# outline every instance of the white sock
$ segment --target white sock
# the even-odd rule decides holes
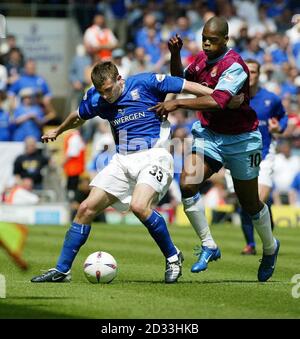
[[[187,216],[195,231],[202,242],[202,245],[214,249],[218,247],[212,237],[205,215],[204,205],[200,193],[197,193],[196,195],[190,198],[186,198],[182,199],[183,204],[185,213]]]
[[[252,217],[253,224],[256,230],[260,237],[263,244],[263,250],[264,254],[269,255],[274,254],[276,247],[276,241],[272,233],[270,216],[268,208],[266,204],[265,203],[263,208],[259,213]]]

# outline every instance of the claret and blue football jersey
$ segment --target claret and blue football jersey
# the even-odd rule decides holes
[[[167,93],[180,93],[184,85],[184,79],[177,77],[173,77],[161,74],[149,73],[144,73],[130,77],[126,80],[123,92],[116,102],[112,103],[108,103],[97,91],[94,86],[89,89],[80,104],[78,112],[80,118],[86,120],[98,116],[109,121],[115,138],[117,152],[128,151],[136,151],[162,145],[169,137],[170,131],[170,127],[169,123],[162,123],[153,110],[149,112],[149,108],[164,100]]]

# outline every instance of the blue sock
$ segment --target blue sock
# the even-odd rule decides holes
[[[76,256],[80,248],[86,241],[90,232],[91,227],[90,225],[78,224],[73,222],[70,228],[67,232],[65,238],[62,250],[56,266],[56,269],[61,272],[65,273],[69,271]]]
[[[252,220],[248,213],[246,213],[242,208],[240,212],[242,226],[242,230],[246,240],[247,244],[248,245],[254,247],[255,247],[254,233],[254,229],[253,225]]]
[[[152,214],[151,214],[147,220],[143,222],[144,224],[147,228],[150,234],[157,244],[166,258],[168,258],[172,256],[177,254],[177,251],[171,239],[166,223],[164,219],[157,211],[153,210]]]

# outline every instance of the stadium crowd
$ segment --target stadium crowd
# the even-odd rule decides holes
[[[161,1],[133,1],[118,0],[114,1],[88,1],[94,10],[89,12],[89,22],[82,21],[80,11],[74,11],[82,32],[82,39],[70,64],[69,79],[72,90],[71,110],[76,109],[85,92],[91,85],[90,73],[93,65],[99,61],[112,60],[117,66],[124,80],[131,75],[143,72],[169,73],[170,55],[168,48],[168,39],[178,33],[184,41],[184,47],[181,52],[183,65],[188,66],[201,49],[202,28],[205,22],[214,15],[223,16],[228,20],[230,40],[228,46],[240,53],[243,58],[257,60],[261,64],[260,85],[278,95],[281,99],[288,116],[288,127],[284,133],[276,136],[278,143],[274,169],[273,199],[275,204],[300,204],[300,13],[300,1],[284,0],[223,0],[199,1],[195,0]],[[52,102],[51,90],[42,74],[37,74],[35,61],[27,58],[17,43],[17,38],[9,34],[0,44],[0,141],[18,141],[25,142],[29,137],[39,141],[43,132],[49,125],[57,123],[62,117],[58,117]],[[80,175],[88,173],[92,177],[107,164],[114,152],[114,142],[107,122],[98,118],[92,120],[85,124],[70,146],[64,145],[66,184],[67,190],[76,191]],[[175,162],[175,177],[166,201],[174,208],[181,200],[178,183],[183,161],[183,155],[191,137],[191,125],[198,119],[194,111],[178,110],[169,115],[173,138],[188,142],[176,144],[172,150]],[[210,184],[203,188],[207,205],[213,207],[230,202],[231,196],[227,191],[223,171],[213,177]],[[82,166],[84,149],[90,150],[86,153],[85,162],[79,172],[70,174],[66,159],[77,158],[76,163]],[[67,195],[71,200],[76,193]],[[57,1],[46,1],[51,4]],[[21,179],[30,177],[25,175]],[[39,188],[43,187],[39,181]]]

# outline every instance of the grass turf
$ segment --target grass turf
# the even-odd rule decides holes
[[[175,319],[226,318],[300,318],[300,299],[294,299],[291,294],[293,285],[290,281],[293,275],[299,273],[299,228],[276,229],[275,234],[281,241],[281,249],[276,270],[271,280],[266,283],[258,283],[256,279],[262,245],[258,244],[258,256],[240,256],[244,242],[240,229],[229,224],[213,226],[211,230],[222,251],[222,260],[210,263],[207,272],[192,274],[189,269],[195,258],[191,252],[197,242],[192,227],[169,227],[175,243],[183,252],[185,256],[183,275],[177,284],[169,285],[163,284],[165,260],[143,226],[134,226],[95,224],[88,241],[80,251],[74,263],[72,272],[73,282],[61,284],[50,283],[38,284],[30,283],[30,278],[40,273],[40,269],[47,269],[54,266],[67,228],[63,227],[30,227],[29,236],[23,256],[30,263],[30,269],[25,273],[16,268],[1,249],[0,254],[0,273],[5,275],[7,287],[7,299],[0,299],[0,318],[52,318],[143,319]],[[91,253],[99,250],[106,251],[114,255],[118,263],[119,272],[116,279],[110,284],[89,284],[83,274],[82,265],[86,257]]]

